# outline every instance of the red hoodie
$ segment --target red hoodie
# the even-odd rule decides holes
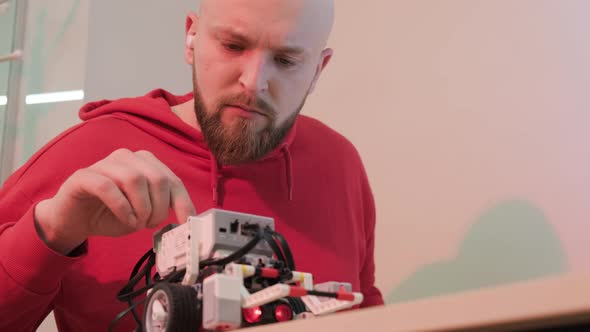
[[[343,137],[318,121],[301,115],[282,144],[262,160],[243,165],[218,167],[200,132],[184,122],[171,111],[171,107],[193,98],[191,94],[179,97],[162,90],[156,90],[143,97],[90,103],[81,108],[80,115],[83,122],[54,138],[6,181],[0,195],[0,331],[34,331],[52,309],[60,331],[106,331],[110,323],[127,305],[116,301],[116,294],[127,281],[133,267],[141,256],[151,247],[153,230],[144,230],[121,238],[91,237],[87,243],[87,251],[75,258],[65,257],[49,249],[39,238],[34,227],[33,210],[36,202],[53,196],[61,185],[75,170],[86,167],[104,158],[116,149],[149,150],[182,179],[199,214],[212,207],[273,217],[277,231],[285,236],[293,252],[297,270],[313,273],[315,283],[332,280],[351,282],[355,291],[362,291],[365,297],[362,307],[384,303],[381,294],[374,284],[374,245],[375,211],[373,197],[361,159],[352,144]],[[136,326],[129,315],[118,326],[117,331],[130,331]],[[167,222],[178,223],[172,213]]]

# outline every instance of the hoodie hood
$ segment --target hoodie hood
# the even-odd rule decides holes
[[[209,148],[203,136],[202,132],[186,123],[172,111],[172,107],[183,103],[193,98],[192,92],[181,96],[174,95],[162,89],[156,89],[144,96],[132,98],[126,98],[115,100],[104,100],[88,103],[81,108],[79,114],[81,120],[86,121],[103,116],[112,116],[126,120],[142,130],[177,149],[208,161],[210,166],[210,179],[212,195],[212,199],[216,206],[219,206],[219,186],[220,180],[223,176],[223,169],[228,168],[234,169],[279,158],[283,160],[284,169],[279,170],[284,173],[288,190],[285,194],[289,200],[293,200],[293,188],[294,184],[290,148],[295,138],[298,120],[282,142],[272,151],[260,160],[246,164],[221,166],[216,160]]]

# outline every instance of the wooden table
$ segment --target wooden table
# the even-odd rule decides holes
[[[536,331],[540,328],[575,323],[588,323],[587,331],[590,331],[590,274],[573,274],[550,278],[542,279],[444,296],[351,312],[339,313],[324,317],[263,326],[247,329],[252,332],[269,332],[356,331],[366,332],[375,331]]]

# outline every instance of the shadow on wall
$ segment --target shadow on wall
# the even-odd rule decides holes
[[[458,256],[453,260],[439,262],[425,266],[394,288],[385,300],[388,304],[504,284],[561,274],[567,270],[566,256],[556,232],[540,210],[526,201],[506,201],[487,211],[472,225],[460,247]]]

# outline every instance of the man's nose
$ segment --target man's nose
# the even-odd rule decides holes
[[[253,54],[247,58],[244,64],[242,73],[239,80],[241,85],[244,90],[253,95],[259,95],[259,94],[267,91],[269,87],[270,73],[271,69],[269,66],[268,62],[263,54]]]

